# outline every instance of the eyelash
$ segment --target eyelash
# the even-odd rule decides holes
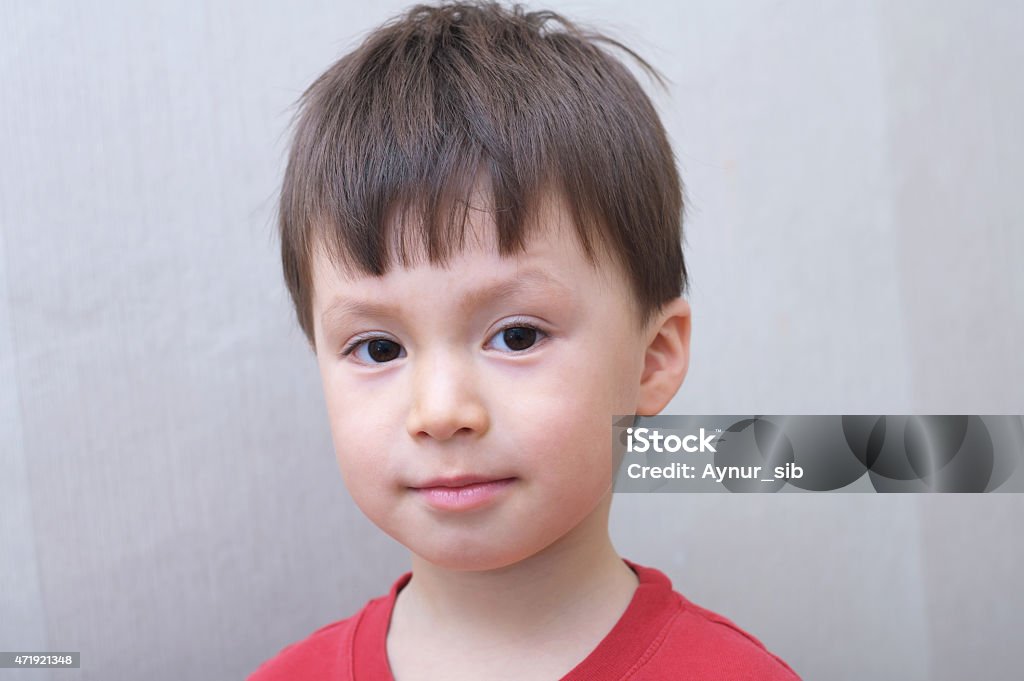
[[[498,329],[490,338],[494,338],[508,330],[514,328],[524,328],[533,330],[541,337],[545,338],[549,335],[537,325],[526,320],[513,320]],[[363,344],[377,340],[386,340],[392,342],[396,342],[386,336],[372,335],[370,336],[358,337],[346,346],[341,353],[341,356],[346,357],[353,353]],[[514,351],[508,354],[523,354],[527,352],[538,345],[542,341],[539,337],[537,343],[525,350],[521,351]]]

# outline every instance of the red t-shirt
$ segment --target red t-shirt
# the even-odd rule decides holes
[[[670,580],[658,570],[627,562],[639,577],[639,584],[627,609],[613,628],[590,654],[565,676],[561,681],[659,681],[690,679],[713,680],[792,681],[799,678],[786,663],[766,650],[758,640],[725,618],[692,603],[673,590]],[[407,573],[396,581],[387,595],[370,601],[354,616],[320,628],[304,640],[285,647],[273,658],[265,662],[249,677],[249,681],[393,681],[386,655],[386,635],[397,594],[412,577]]]

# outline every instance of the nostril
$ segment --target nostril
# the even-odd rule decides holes
[[[485,411],[480,405],[446,410],[438,409],[436,404],[433,409],[428,410],[424,409],[413,410],[410,414],[407,426],[411,436],[416,437],[426,436],[439,440],[447,440],[457,436],[478,436],[486,432],[489,426],[489,420]]]

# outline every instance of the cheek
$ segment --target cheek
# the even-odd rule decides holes
[[[346,486],[354,500],[368,515],[385,502],[380,488],[392,479],[387,468],[389,458],[386,452],[380,450],[389,439],[381,435],[385,430],[386,426],[380,413],[360,406],[357,401],[343,396],[351,395],[351,392],[338,391],[327,395],[327,408],[331,434],[336,460]]]
[[[621,384],[623,370],[608,357],[591,355],[559,363],[557,371],[546,373],[542,384],[534,385],[509,417],[513,432],[520,432],[527,441],[521,442],[518,449],[528,455],[537,474],[562,480],[574,479],[593,488],[611,477],[612,416],[623,403],[622,392],[628,393],[628,387]]]
[[[394,485],[395,476],[387,471],[387,457],[375,450],[373,441],[335,437],[335,456],[346,489],[351,498],[363,514],[372,522],[389,535],[395,537],[397,507],[395,501],[399,490]],[[353,432],[352,428],[338,432]]]

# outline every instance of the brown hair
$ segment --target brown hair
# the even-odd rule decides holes
[[[598,46],[600,42],[624,50],[663,85],[661,74],[621,42],[585,29],[550,11],[526,12],[520,4],[506,9],[496,2],[456,2],[436,6],[418,5],[373,31],[358,47],[327,69],[301,96],[280,201],[279,222],[284,276],[302,329],[314,351],[312,263],[318,247],[334,262],[368,275],[385,275],[395,257],[408,267],[410,245],[418,242],[431,263],[444,263],[462,246],[468,199],[480,177],[488,183],[501,256],[521,251],[546,190],[562,192],[588,260],[595,265],[594,240],[619,262],[631,286],[641,325],[646,325],[663,304],[686,291],[686,273],[682,250],[683,188],[663,126],[646,94],[624,65]]]

